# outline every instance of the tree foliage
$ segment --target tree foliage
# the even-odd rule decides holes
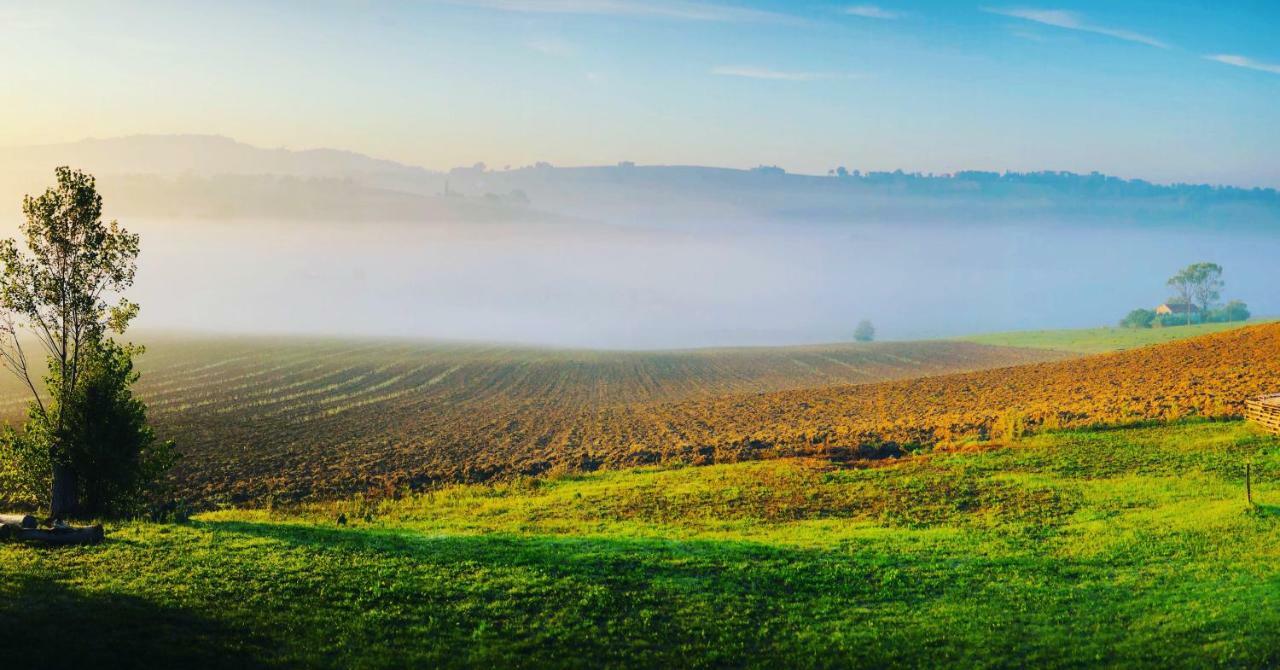
[[[1224,283],[1222,279],[1223,269],[1219,264],[1208,262],[1200,262],[1185,267],[1167,281],[1167,285],[1176,291],[1178,301],[1186,305],[1199,307],[1202,318],[1206,318],[1214,304],[1219,300]],[[1185,319],[1187,324],[1192,323],[1193,311],[1188,308]]]
[[[1167,281],[1167,286],[1175,291],[1175,296],[1170,299],[1169,304],[1174,305],[1186,305],[1185,323],[1189,325],[1191,323],[1192,315],[1190,307],[1193,303],[1193,279],[1186,268],[1176,274]]]
[[[1238,300],[1231,300],[1219,311],[1220,319],[1227,322],[1244,321],[1248,320],[1252,315],[1245,302]]]
[[[119,294],[133,283],[140,238],[115,223],[101,221],[102,202],[92,176],[63,166],[56,170],[57,184],[40,196],[24,198],[23,250],[13,238],[0,242],[0,360],[26,384],[33,398],[25,431],[7,431],[3,453],[12,459],[6,470],[20,479],[46,480],[51,487],[48,496],[40,496],[54,517],[79,513],[82,494],[96,513],[119,507],[116,500],[134,477],[159,463],[147,456],[155,440],[146,427],[144,406],[130,395],[129,386],[136,378],[131,357],[140,350],[112,342],[109,333],[122,334],[139,308]],[[31,337],[48,359],[48,374],[44,379],[48,399],[39,392],[31,365]]]
[[[1145,309],[1133,309],[1120,322],[1121,326],[1127,328],[1151,328],[1157,316],[1153,310]]]
[[[1239,300],[1231,300],[1217,309],[1210,312],[1206,317],[1207,321],[1219,323],[1225,323],[1246,321],[1252,317],[1252,313],[1248,308],[1247,304]]]
[[[80,383],[73,393],[71,403],[66,407],[70,460],[75,471],[87,474],[80,478],[80,500],[82,513],[119,515],[137,512],[147,491],[172,465],[175,458],[172,442],[158,442],[147,421],[146,405],[133,395],[131,388],[139,376],[133,365],[133,356],[142,353],[142,347],[118,344],[110,340],[95,343],[85,364]]]
[[[1203,314],[1208,314],[1213,306],[1217,303],[1224,285],[1222,278],[1223,271],[1222,267],[1214,263],[1198,263],[1188,267],[1193,277],[1193,298]]]
[[[859,322],[854,332],[854,339],[859,342],[870,342],[874,340],[875,334],[875,329],[872,323],[865,319]]]
[[[171,442],[158,442],[147,422],[145,403],[134,397],[130,386],[139,378],[133,366],[133,356],[142,352],[142,348],[106,340],[94,344],[83,363],[78,386],[67,396],[58,392],[63,382],[55,370],[45,379],[52,397],[44,412],[34,402],[22,433],[8,426],[0,439],[0,460],[9,463],[9,488],[16,497],[46,507],[50,502],[53,444],[58,441],[67,464],[81,476],[76,479],[80,514],[117,516],[138,513],[148,491],[172,465],[176,456]],[[69,397],[65,405],[56,398]]]

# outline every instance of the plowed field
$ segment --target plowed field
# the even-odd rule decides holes
[[[250,500],[274,493],[289,498],[333,495],[446,480],[477,480],[516,472],[537,473],[552,468],[588,468],[647,457],[635,445],[650,445],[648,453],[673,440],[662,419],[623,410],[659,403],[769,391],[866,383],[1053,359],[1063,354],[951,342],[853,344],[794,348],[701,350],[680,352],[591,352],[432,344],[422,342],[284,338],[206,338],[142,337],[150,349],[138,364],[143,374],[139,387],[161,436],[176,438],[183,456],[174,473],[182,495],[204,502]],[[17,383],[5,375],[0,411],[18,421],[25,403]]]

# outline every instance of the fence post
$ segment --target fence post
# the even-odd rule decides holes
[[[1251,463],[1246,463],[1246,496],[1248,505],[1252,508],[1253,504],[1251,493]]]

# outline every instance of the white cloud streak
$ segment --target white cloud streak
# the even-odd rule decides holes
[[[556,38],[546,38],[529,41],[526,45],[530,49],[548,56],[568,56],[573,54],[576,50],[573,45],[563,40]]]
[[[1276,74],[1280,74],[1280,64],[1261,62],[1245,56],[1228,54],[1205,55],[1206,59],[1229,65]]]
[[[808,72],[798,71],[785,71],[749,66],[717,66],[710,70],[712,75],[778,81],[810,81],[830,79],[845,79],[854,78],[854,75],[841,73]]]
[[[1092,33],[1163,49],[1167,49],[1171,46],[1158,39],[1139,33],[1126,30],[1102,26],[1090,23],[1077,13],[1063,10],[1020,8],[982,8],[985,12],[1024,20],[1065,29]]]
[[[685,0],[445,0],[437,1],[447,4],[510,12],[526,13],[616,16],[711,22],[774,22],[793,23],[802,22],[798,18],[770,11]]]
[[[903,17],[902,13],[897,11],[887,10],[875,5],[858,5],[845,8],[844,13],[850,15],[866,18],[889,20],[895,20]]]

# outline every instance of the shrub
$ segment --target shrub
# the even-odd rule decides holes
[[[1246,321],[1252,316],[1247,304],[1238,300],[1233,300],[1211,314],[1211,320],[1219,322],[1227,322]]]
[[[55,457],[63,457],[74,471],[81,474],[77,481],[81,515],[129,516],[144,511],[148,495],[173,463],[175,456],[172,442],[158,442],[146,421],[146,405],[132,395],[131,386],[139,377],[133,368],[133,357],[141,348],[105,340],[95,342],[83,362],[78,385],[67,396],[66,404],[50,403],[44,411],[34,405],[22,433],[7,427],[0,437],[0,470],[9,474],[6,490],[11,490],[15,502],[47,506]],[[55,369],[46,381],[54,391],[63,383]],[[64,449],[54,451],[55,435]]]
[[[1119,322],[1121,326],[1127,328],[1151,328],[1157,316],[1154,311],[1146,309],[1134,309]]]

